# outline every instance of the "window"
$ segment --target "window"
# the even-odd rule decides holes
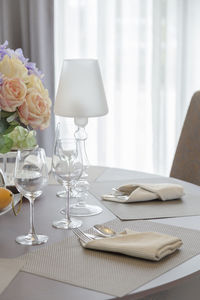
[[[89,159],[91,164],[105,165],[158,173],[168,175],[185,114],[192,95],[200,87],[200,80],[199,76],[200,62],[199,56],[200,50],[200,20],[198,14],[200,10],[200,2],[195,0],[76,0],[55,0],[55,35],[56,89],[58,82],[63,58],[98,58],[100,65],[109,107],[109,114],[104,117],[89,119],[89,123],[86,129],[88,133],[87,150]],[[62,122],[63,134],[73,135],[74,129],[73,120],[65,118],[56,118]]]

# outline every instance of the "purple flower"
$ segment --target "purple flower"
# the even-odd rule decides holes
[[[43,74],[36,66],[36,64],[32,62],[29,62],[29,59],[24,57],[23,52],[21,48],[19,48],[14,51],[14,55],[20,59],[27,69],[28,71],[28,75],[33,74],[37,76],[41,79],[42,79],[44,75]]]
[[[0,45],[0,62],[4,57],[5,55],[9,55],[7,56],[12,57],[14,54],[15,56],[15,51],[9,48],[7,48],[8,44],[8,41],[5,41],[4,44]]]
[[[3,43],[5,44],[0,45],[0,49],[3,50],[4,49],[5,50],[6,49],[8,45],[8,41],[7,40]]]
[[[25,65],[28,70],[28,74],[30,75],[33,74],[37,76],[41,79],[44,77],[43,73],[37,68],[35,63],[31,62],[27,62]]]
[[[11,53],[12,56],[12,54],[14,55],[19,59],[20,59],[25,66],[27,68],[28,72],[29,75],[33,74],[37,76],[41,79],[42,79],[44,75],[43,74],[36,66],[36,64],[32,62],[29,62],[29,59],[24,57],[23,52],[21,48],[19,48],[17,49]]]
[[[26,64],[29,60],[29,59],[24,57],[23,52],[24,51],[20,48],[19,48],[14,51],[14,55],[20,60],[21,60],[21,61],[25,66]]]
[[[8,41],[5,41],[4,44],[0,45],[0,62],[6,54],[7,55],[10,57],[14,57],[13,56],[17,58],[24,64],[28,71],[29,76],[30,75],[33,74],[40,78],[42,81],[42,79],[44,76],[42,72],[37,68],[35,63],[31,62],[29,62],[29,59],[24,57],[23,50],[20,48],[19,48],[15,50],[8,48],[7,49],[8,43]],[[1,80],[0,83],[1,85]]]
[[[7,55],[7,49],[6,49],[8,45],[8,41],[5,41],[4,44],[0,45],[0,62],[2,60],[5,55]]]

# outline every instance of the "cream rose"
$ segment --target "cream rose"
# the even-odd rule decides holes
[[[12,78],[19,78],[24,79],[28,76],[28,72],[26,68],[22,62],[17,58],[15,57],[11,57],[11,58],[7,55],[5,55],[3,59],[0,63],[0,73],[2,73],[5,77]]]
[[[21,104],[25,101],[26,91],[27,93],[27,88],[23,81],[18,78],[11,79],[7,78],[8,79],[4,79],[3,83],[0,87],[0,108],[8,112],[14,112],[18,106],[23,105]]]
[[[23,104],[19,107],[18,108],[20,119],[25,125],[30,125],[32,128],[37,129],[44,129],[48,127],[50,119],[50,113],[51,102],[49,98],[43,98],[43,96],[35,89],[33,88],[28,90],[26,97],[26,99]]]
[[[37,90],[42,96],[46,98],[47,97],[49,97],[48,92],[48,90],[44,88],[44,87],[41,80],[39,79],[41,78],[39,78],[33,74],[32,74],[27,77],[27,79],[26,84],[28,89],[33,88]]]

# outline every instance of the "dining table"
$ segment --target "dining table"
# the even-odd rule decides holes
[[[72,230],[61,230],[53,228],[52,223],[55,220],[61,218],[60,209],[64,207],[64,203],[65,199],[57,197],[56,194],[61,188],[55,181],[51,174],[49,182],[49,185],[45,187],[42,195],[35,202],[35,223],[36,231],[49,236],[48,244],[36,246],[24,246],[16,243],[15,239],[18,235],[26,233],[29,227],[29,205],[28,201],[24,200],[20,213],[15,217],[12,210],[0,216],[0,258],[12,259],[36,250],[61,241],[67,237],[75,236]],[[67,299],[80,300],[84,299],[93,300],[118,299],[119,297],[55,280],[22,271],[20,271],[0,295],[0,300],[20,300],[24,299],[31,300],[42,300],[46,299],[51,300],[65,300]],[[79,217],[83,223],[81,229],[87,230],[97,224],[105,223],[118,218],[100,198],[94,192],[93,186],[100,186],[98,187],[108,186],[116,187],[125,182],[168,182],[181,184],[185,191],[196,197],[200,202],[200,187],[196,185],[173,178],[138,171],[98,166],[91,166],[88,171],[88,178],[90,186],[87,202],[101,206],[103,210],[101,214],[87,217]],[[200,254],[198,254],[162,274],[150,281],[135,289],[126,295],[119,298],[122,299],[168,299],[172,300],[185,299],[199,299],[200,289],[199,281],[200,275]],[[147,220],[153,222],[181,227],[193,230],[200,230],[200,214],[197,212],[190,215],[174,217],[161,217]],[[125,284],[122,280],[121,285]]]

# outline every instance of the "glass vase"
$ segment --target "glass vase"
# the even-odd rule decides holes
[[[2,170],[6,186],[14,186],[14,169],[17,152],[17,151],[13,150],[15,151],[11,151],[4,154],[0,153],[1,168]]]

